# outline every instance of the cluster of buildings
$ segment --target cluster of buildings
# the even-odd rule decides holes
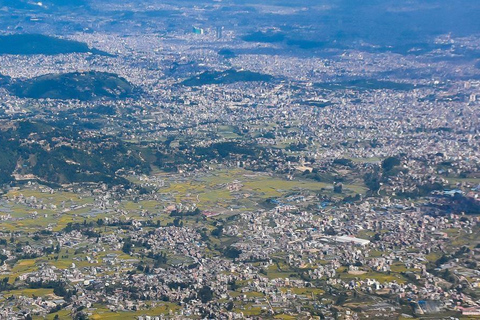
[[[100,309],[145,320],[215,317],[229,319],[281,315],[351,319],[433,314],[476,315],[480,313],[479,233],[480,181],[480,87],[479,70],[471,60],[455,61],[453,49],[438,50],[425,55],[369,52],[358,49],[329,49],[324,52],[291,54],[278,43],[256,43],[241,40],[243,30],[195,25],[161,34],[153,26],[144,26],[142,34],[120,35],[115,32],[79,32],[68,36],[112,55],[76,54],[22,56],[0,54],[0,73],[15,80],[51,73],[93,70],[117,73],[142,90],[139,95],[122,100],[103,100],[90,102],[20,99],[0,87],[0,124],[27,118],[45,121],[96,122],[97,129],[85,129],[82,134],[89,137],[108,135],[185,161],[177,164],[167,180],[163,174],[144,175],[130,168],[117,172],[148,192],[115,189],[102,184],[62,186],[76,197],[58,202],[59,189],[38,185],[19,162],[15,178],[21,187],[5,189],[6,195],[0,200],[0,277],[9,277],[0,288],[0,318],[21,319],[29,315],[44,316],[65,308],[73,315],[95,315]],[[274,188],[281,196],[257,198],[254,209],[240,206],[255,193],[238,176],[218,186],[217,192],[227,194],[237,202],[222,213],[210,207],[197,214],[181,215],[197,208],[198,196],[189,191],[163,192],[169,185],[214,175],[216,170],[246,169],[288,181],[322,183],[329,186],[312,190],[282,190],[282,185]],[[181,82],[208,70],[224,71],[229,69],[254,71],[275,77],[269,82],[240,82],[184,86]],[[262,150],[261,156],[239,155],[201,159],[194,150],[232,141],[252,150]],[[470,50],[480,50],[479,38],[437,38],[436,43],[449,42]],[[43,297],[25,293],[19,289],[51,289]],[[394,156],[400,163],[387,171],[382,160]],[[97,115],[96,107],[110,107],[114,112]],[[185,15],[201,16],[202,8],[192,8]],[[218,52],[226,47],[234,53],[227,57]],[[139,210],[141,200],[155,204]],[[43,144],[32,135],[25,142]],[[34,190],[36,195],[23,196],[22,190]],[[112,4],[111,10],[126,9],[120,4]],[[53,148],[69,143],[59,140]],[[172,10],[171,6],[151,9]]]

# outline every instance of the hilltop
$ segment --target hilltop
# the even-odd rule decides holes
[[[41,54],[50,55],[74,53],[90,53],[104,55],[108,55],[108,54],[99,50],[90,47],[85,43],[77,41],[58,38],[40,34],[13,34],[11,35],[6,35],[0,36],[0,54],[11,54],[22,55]]]
[[[61,99],[75,99],[83,101],[88,101],[106,98],[110,99],[125,98],[133,93],[134,88],[126,79],[122,78],[115,74],[102,72],[91,71],[87,72],[78,72],[62,74],[49,74],[13,83],[9,88],[12,93],[20,97],[25,98],[44,99],[42,98]]]
[[[188,79],[183,81],[182,84],[186,86],[200,86],[210,84],[229,84],[239,82],[245,82],[260,81],[267,82],[272,80],[274,78],[270,75],[264,74],[248,71],[237,71],[233,69],[230,69],[222,72],[218,71],[207,71]]]

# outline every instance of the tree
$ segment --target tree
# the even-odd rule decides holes
[[[223,253],[225,257],[233,259],[238,258],[242,252],[242,250],[240,250],[234,247],[230,246],[226,248]]]
[[[0,254],[0,266],[4,264],[4,263],[8,258],[8,256],[3,254]]]
[[[212,300],[213,298],[213,292],[209,286],[204,286],[203,288],[199,290],[198,295],[202,303],[206,303]]]
[[[382,169],[385,171],[389,171],[395,167],[401,164],[400,159],[399,159],[395,157],[388,157],[382,161]]]
[[[88,316],[83,312],[79,312],[75,314],[73,318],[75,320],[88,320]]]
[[[367,187],[372,191],[375,192],[379,190],[381,181],[381,174],[378,167],[375,167],[372,172],[367,172],[364,176],[364,182]]]
[[[329,228],[325,230],[325,234],[331,236],[333,236],[337,234],[333,227],[329,227]]]
[[[132,250],[132,243],[130,238],[128,238],[124,240],[124,245],[123,243],[122,251],[127,254],[130,254]]]
[[[219,225],[221,226],[216,227],[216,229],[212,230],[211,235],[215,237],[220,237],[222,235],[223,231],[223,226]]]
[[[231,311],[233,309],[234,305],[235,304],[231,301],[229,301],[225,307],[227,311]]]
[[[334,190],[333,188],[334,193],[342,193],[343,189],[343,185],[340,183],[335,183],[334,186]]]
[[[347,298],[347,294],[345,293],[341,293],[338,297],[335,303],[335,305],[342,305],[346,302]]]
[[[437,260],[436,260],[435,264],[438,268],[441,264],[442,265],[446,263],[450,260],[450,257],[449,257],[444,254],[445,255],[443,255]]]

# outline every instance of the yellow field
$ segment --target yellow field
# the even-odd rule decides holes
[[[34,297],[32,296],[39,297],[44,297],[48,295],[53,295],[53,289],[21,289],[17,290],[14,290],[6,292],[5,293],[6,296],[11,296],[11,295],[15,296],[19,296]]]
[[[28,260],[21,260],[15,264],[10,273],[6,275],[9,279],[9,284],[13,284],[16,278],[23,274],[33,272],[39,269],[36,265],[36,263],[38,259],[30,259]]]
[[[171,303],[163,303],[163,304],[154,308],[150,309],[136,311],[126,312],[113,312],[107,309],[101,308],[96,309],[92,313],[91,319],[97,320],[122,319],[136,319],[140,316],[145,315],[154,316],[163,314],[167,316],[170,312],[175,313],[180,309],[178,305]]]

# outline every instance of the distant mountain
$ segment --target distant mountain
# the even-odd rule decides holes
[[[259,31],[244,36],[241,38],[245,41],[250,42],[254,42],[271,43],[282,42],[285,38],[285,34],[279,32],[267,31],[265,32]]]
[[[83,6],[88,4],[89,3],[85,0],[43,0],[42,3],[43,5],[64,6]]]
[[[0,86],[2,86],[9,83],[10,79],[10,77],[2,75],[1,73],[0,75]]]
[[[15,9],[38,10],[42,9],[47,10],[57,7],[68,7],[68,6],[72,7],[87,6],[87,0],[44,0],[40,1],[20,0],[0,0],[0,5],[5,7]]]
[[[217,53],[220,55],[224,57],[225,58],[234,58],[236,56],[235,52],[229,49],[222,49]]]
[[[91,71],[89,72],[78,72],[62,74],[49,74],[22,81],[17,81],[11,84],[9,88],[12,93],[20,97],[40,99],[42,98],[63,99],[76,99],[84,101],[95,100],[105,98],[111,99],[124,98],[132,94],[135,88],[125,79],[115,74]]]
[[[335,82],[329,82],[319,83],[315,84],[316,87],[329,90],[344,90],[346,89],[363,91],[366,90],[387,90],[408,91],[420,87],[409,83],[404,83],[388,81],[384,81],[375,79],[359,79],[355,80],[351,80]]]
[[[16,54],[20,55],[39,54],[53,55],[57,54],[78,53],[86,53],[90,52],[95,54],[108,55],[108,54],[97,49],[89,48],[87,44],[80,42],[71,40],[67,40],[40,34],[16,34],[10,35],[0,36],[0,54]]]
[[[258,81],[267,82],[272,80],[274,78],[270,75],[264,74],[248,71],[237,71],[233,69],[230,69],[222,72],[218,71],[210,71],[204,72],[198,75],[183,81],[182,84],[186,86],[200,86],[210,84],[227,84],[239,82],[247,82]]]

